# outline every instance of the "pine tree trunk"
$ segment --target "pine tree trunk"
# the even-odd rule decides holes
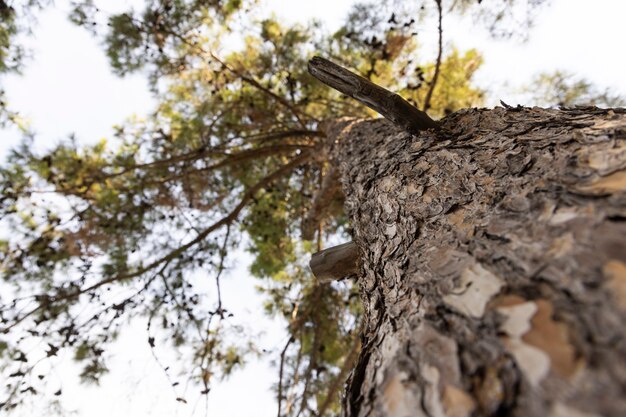
[[[411,137],[384,120],[354,122],[342,131],[337,152],[348,210],[360,256],[359,282],[365,310],[362,351],[348,384],[344,400],[345,416],[448,417],[491,416],[546,416],[553,417],[626,416],[626,124],[624,110],[577,109],[561,110],[499,108],[492,110],[465,110],[449,116],[438,133],[427,132]]]

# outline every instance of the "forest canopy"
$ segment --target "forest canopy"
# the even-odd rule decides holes
[[[146,120],[129,120],[116,128],[115,137],[88,146],[72,137],[41,153],[33,148],[34,136],[0,92],[0,125],[19,124],[25,137],[0,168],[0,223],[6,232],[0,236],[0,370],[7,384],[0,396],[0,410],[12,409],[38,395],[56,398],[39,370],[62,350],[70,351],[82,368],[81,379],[95,383],[107,371],[107,348],[132,318],[147,320],[146,344],[174,349],[182,356],[177,366],[202,394],[208,394],[213,384],[262,352],[252,338],[232,323],[232,314],[221,298],[220,281],[234,253],[243,248],[253,256],[250,272],[258,279],[268,315],[284,320],[289,337],[271,353],[277,361],[276,391],[279,415],[338,415],[340,391],[359,350],[358,326],[361,307],[356,286],[349,279],[327,285],[315,281],[306,264],[311,254],[333,242],[350,240],[350,225],[343,211],[343,197],[333,162],[333,144],[326,128],[338,119],[376,117],[371,110],[322,85],[307,73],[307,61],[314,55],[324,56],[395,92],[436,118],[483,103],[488,93],[473,83],[483,59],[479,50],[462,50],[442,41],[444,14],[467,14],[485,26],[494,37],[522,39],[546,1],[393,0],[355,5],[339,29],[329,34],[320,21],[292,25],[261,14],[256,0],[146,0],[142,7],[118,13],[107,12],[105,1],[84,0],[73,3],[69,19],[99,39],[115,75],[145,74],[158,105]],[[36,26],[37,10],[54,7],[48,0],[0,1],[0,73],[18,72],[28,63],[27,52],[17,40]],[[563,72],[541,75],[531,84],[539,104],[568,106],[574,104],[623,105],[623,99]],[[426,27],[439,33],[438,56],[421,55],[420,32]]]

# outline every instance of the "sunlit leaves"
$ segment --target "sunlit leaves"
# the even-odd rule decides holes
[[[454,48],[442,58],[440,79],[431,99],[429,113],[441,117],[463,108],[480,106],[483,102],[485,97],[484,91],[472,85],[473,76],[483,62],[481,55],[475,50],[470,50],[463,53]],[[431,80],[434,72],[434,64],[429,64],[423,67],[419,67],[415,69],[418,75],[418,81],[414,84],[409,83],[403,91],[408,100],[418,104],[423,102],[429,86],[428,80]]]

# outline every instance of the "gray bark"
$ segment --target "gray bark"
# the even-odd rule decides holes
[[[346,202],[360,256],[359,284],[364,308],[363,349],[349,380],[344,399],[344,414],[352,416],[524,416],[577,417],[626,416],[626,117],[623,110],[576,109],[562,110],[496,108],[492,110],[465,110],[446,117],[439,132],[428,131],[414,137],[384,120],[354,121],[339,136],[337,152]]]

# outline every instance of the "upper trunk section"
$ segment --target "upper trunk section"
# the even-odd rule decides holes
[[[347,389],[344,407],[347,416],[616,416],[626,415],[626,172],[626,119],[624,112],[593,109],[558,110],[498,108],[494,110],[465,110],[444,119],[441,131],[412,136],[383,120],[356,122],[344,130],[338,152],[344,191],[361,259],[360,287],[365,311],[363,349]]]

